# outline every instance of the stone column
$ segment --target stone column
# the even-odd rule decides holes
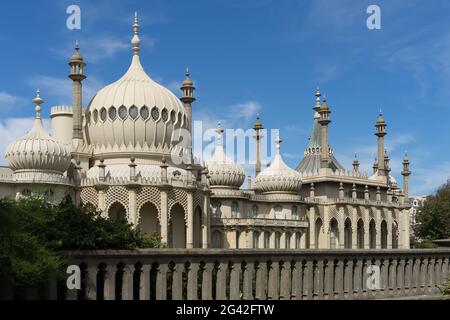
[[[194,235],[194,216],[193,199],[193,195],[191,191],[187,191],[187,214],[186,243],[186,247],[188,248],[192,248],[194,247],[193,243]]]
[[[160,203],[161,211],[160,216],[161,236],[161,242],[162,246],[167,246],[169,245],[168,240],[168,190],[166,187],[162,187],[161,189],[160,187],[160,195],[161,205]]]
[[[368,208],[363,209],[365,210],[363,217],[364,227],[364,249],[369,249],[370,247],[370,226],[369,221],[370,223],[369,215],[370,209]]]
[[[388,210],[387,213],[387,234],[387,249],[392,249],[392,231],[393,233],[392,226],[392,210]]]
[[[313,206],[312,205],[309,209],[309,235],[310,241],[309,239],[310,247],[311,248],[316,248],[317,244],[315,242],[315,232],[316,234],[315,228],[315,224],[316,216],[315,207]]]
[[[357,225],[358,221],[357,212],[357,207],[355,206],[353,207],[352,208],[352,242],[351,247],[352,249],[356,249],[358,245],[357,240],[358,237],[357,232]]]
[[[340,206],[338,210],[338,231],[339,235],[338,244],[338,248],[343,249],[345,248],[345,220],[344,222],[345,216],[345,210],[343,206]]]
[[[378,208],[376,211],[376,220],[375,218],[376,226],[376,249],[380,249],[381,247],[381,209]]]
[[[129,205],[128,222],[134,225],[136,225],[138,222],[138,215],[136,205],[136,189],[132,188],[129,188],[128,191]]]
[[[202,247],[204,248],[208,248],[210,247],[211,239],[211,222],[210,201],[210,193],[208,189],[204,189],[203,192],[203,215],[202,236]]]

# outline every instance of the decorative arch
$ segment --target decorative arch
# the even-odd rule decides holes
[[[177,203],[172,206],[170,211],[169,230],[169,246],[172,248],[186,248],[186,229],[185,216],[186,214],[183,206]]]
[[[387,243],[388,235],[387,224],[385,220],[382,220],[380,227],[381,237],[381,248],[383,249],[387,249]]]
[[[333,217],[330,221],[329,226],[329,232],[330,236],[329,247],[331,249],[337,249],[339,246],[339,229],[337,220],[334,218]]]
[[[223,237],[222,232],[218,230],[214,230],[212,233],[211,237],[212,243],[212,247],[215,248],[223,248]]]
[[[108,217],[111,219],[127,219],[127,212],[126,208],[121,202],[117,201],[113,203],[112,203],[107,210],[108,214]]]
[[[156,233],[160,233],[161,228],[160,223],[159,216],[159,212],[157,206],[153,203],[149,201],[142,205],[139,209],[139,215],[138,226],[141,231],[146,235],[151,235]]]
[[[369,246],[371,249],[375,249],[376,247],[376,224],[374,219],[371,219],[369,223]]]
[[[394,249],[398,249],[398,244],[399,230],[397,221],[394,220],[392,226],[392,248]]]
[[[353,248],[352,247],[352,223],[350,218],[348,218],[345,220],[344,229],[344,248],[349,249]]]
[[[364,249],[364,236],[365,232],[364,227],[364,222],[362,218],[359,218],[357,224],[357,245],[358,249]]]

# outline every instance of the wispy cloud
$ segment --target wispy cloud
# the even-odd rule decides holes
[[[41,90],[41,94],[44,98],[49,95],[56,100],[51,102],[54,105],[63,104],[67,105],[72,103],[72,83],[70,79],[41,75],[38,75],[28,78],[28,84],[33,87],[39,87]],[[90,76],[83,83],[83,104],[86,106],[90,99],[95,95],[98,90],[104,86],[103,82],[94,76]]]
[[[0,106],[1,110],[8,110],[14,107],[24,105],[27,101],[27,100],[21,97],[10,94],[4,91],[0,91]]]

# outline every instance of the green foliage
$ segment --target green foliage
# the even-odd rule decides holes
[[[450,296],[450,280],[448,280],[446,284],[440,285],[437,286],[441,292],[444,296]]]
[[[437,248],[438,246],[438,245],[429,240],[420,241],[416,241],[414,240],[412,241],[411,242],[411,247],[417,249],[428,249]]]
[[[439,188],[435,195],[428,198],[423,207],[420,208],[416,218],[418,223],[415,228],[415,232],[418,237],[429,240],[443,239],[450,238],[450,180]]]
[[[66,199],[58,205],[53,205],[40,198],[24,198],[17,201],[5,200],[0,200],[0,278],[14,279],[15,285],[37,285],[46,281],[51,277],[58,277],[63,275],[62,266],[64,262],[59,252],[66,250],[113,249],[155,248],[159,246],[160,238],[155,234],[146,237],[125,220],[115,220],[102,217],[100,213],[88,208],[78,208],[72,204],[70,198]]]

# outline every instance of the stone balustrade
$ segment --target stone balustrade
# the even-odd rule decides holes
[[[449,267],[450,249],[416,250],[277,250],[169,249],[146,249],[130,251],[118,250],[69,252],[69,262],[81,266],[82,282],[82,290],[67,290],[61,285],[57,291],[55,282],[49,291],[49,298],[107,300],[151,299],[162,300],[169,299],[208,300],[212,299],[249,300],[281,299],[287,300],[352,299],[388,299],[412,296],[431,296],[440,294],[437,285],[445,283],[449,278]]]

